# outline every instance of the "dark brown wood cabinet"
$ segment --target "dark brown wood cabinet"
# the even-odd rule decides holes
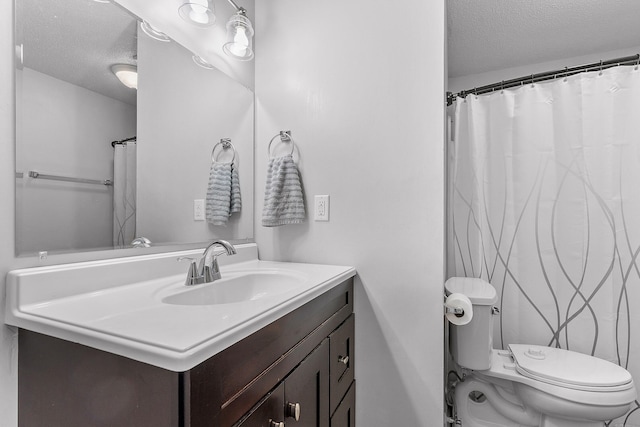
[[[292,424],[298,427],[316,427],[329,426],[329,410],[328,406],[329,396],[328,382],[329,376],[329,342],[326,338],[320,345],[271,392],[248,414],[235,425],[239,427],[279,427],[279,423]]]
[[[19,334],[18,386],[19,390],[19,427],[43,426],[54,427],[106,426],[131,427],[327,427],[355,426],[353,279],[349,279],[186,372],[174,372],[78,344],[20,329]]]

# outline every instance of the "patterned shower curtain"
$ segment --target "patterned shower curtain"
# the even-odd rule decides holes
[[[129,246],[131,242],[135,237],[136,227],[136,153],[137,147],[135,142],[126,142],[128,143],[116,144],[114,148],[114,184],[113,192],[114,196],[113,207],[114,205],[113,226],[113,244],[115,248],[123,248]]]
[[[626,367],[640,387],[640,74],[637,66],[621,67],[585,73],[544,83],[525,84],[516,89],[458,99],[450,110],[453,121],[452,140],[449,145],[448,276],[480,277],[492,283],[498,294],[501,314],[495,325],[493,346],[505,348],[509,343],[531,343],[568,349],[600,357]],[[640,404],[635,402],[630,413],[610,425],[640,426]]]

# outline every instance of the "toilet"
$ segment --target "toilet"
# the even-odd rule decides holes
[[[492,285],[482,279],[454,277],[445,282],[446,295],[463,294],[470,300],[473,314],[469,323],[462,325],[450,324],[450,350],[453,359],[460,369],[463,380],[456,383],[454,402],[456,425],[463,427],[514,427],[527,426],[550,427],[603,427],[606,421],[619,417],[628,412],[637,395],[633,380],[629,372],[616,364],[591,356],[567,350],[536,345],[510,344],[507,350],[493,349],[493,318],[499,314],[494,306],[498,298]]]

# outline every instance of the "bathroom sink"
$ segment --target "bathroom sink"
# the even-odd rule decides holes
[[[175,260],[182,257],[201,257],[202,250],[198,249],[15,270],[7,274],[5,322],[10,325],[106,351],[176,372],[184,372],[305,304],[355,275],[354,267],[268,261],[258,260],[257,245],[250,243],[236,246],[238,254],[220,260],[222,278],[211,283],[186,286],[187,266]]]
[[[224,274],[223,278],[211,283],[189,286],[177,293],[162,298],[162,302],[166,304],[185,305],[214,305],[238,303],[259,300],[283,294],[294,290],[305,282],[307,276],[278,270],[259,270],[255,271],[236,272]]]

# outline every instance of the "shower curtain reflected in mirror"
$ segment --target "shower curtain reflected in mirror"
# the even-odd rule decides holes
[[[113,234],[113,244],[115,248],[121,248],[128,247],[135,237],[136,227],[136,151],[137,147],[135,142],[132,141],[124,143],[119,143],[114,145],[114,172],[113,193],[114,197]]]
[[[501,316],[495,323],[494,346],[504,348],[510,343],[528,343],[559,347],[597,356],[627,368],[640,385],[640,151],[640,71],[631,66],[586,73],[545,83],[526,84],[516,89],[458,99],[448,112],[453,118],[453,140],[449,145],[448,276],[482,277],[494,285],[498,291]],[[640,425],[640,413],[637,401],[631,412],[611,425]]]

